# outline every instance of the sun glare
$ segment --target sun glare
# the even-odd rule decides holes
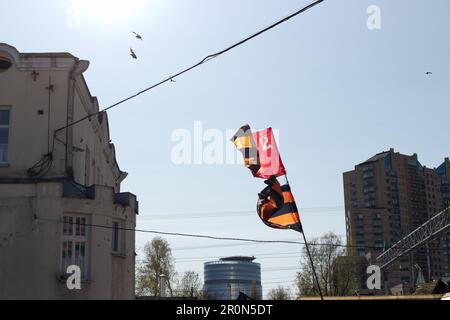
[[[138,12],[144,6],[145,0],[78,0],[78,5],[80,12],[84,15],[89,16],[94,19],[100,22],[109,24],[112,23],[116,23],[128,19]]]

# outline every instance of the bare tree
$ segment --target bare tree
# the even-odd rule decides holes
[[[160,283],[159,279],[161,275],[165,275],[167,280],[167,285],[171,295],[173,294],[172,287],[176,275],[174,267],[173,258],[169,244],[166,240],[160,237],[156,237],[152,239],[152,241],[147,243],[144,248],[144,258],[137,264],[136,285],[136,295],[158,296],[160,292]]]
[[[291,295],[289,291],[289,288],[286,288],[282,286],[277,286],[279,287],[270,290],[267,295],[267,299],[270,300],[291,300]]]
[[[327,296],[334,295],[348,295],[354,292],[356,288],[356,276],[355,269],[351,262],[352,257],[347,257],[345,249],[342,247],[342,243],[340,239],[336,234],[329,232],[318,239],[314,239],[309,242],[311,255],[316,271],[320,287],[323,295]],[[314,296],[319,294],[315,279],[314,280],[311,264],[305,248],[304,247],[301,263],[301,270],[297,274],[297,287],[300,295],[310,296]]]
[[[178,282],[176,289],[176,296],[185,297],[198,297],[201,295],[202,287],[200,276],[197,272],[193,271],[186,271]]]

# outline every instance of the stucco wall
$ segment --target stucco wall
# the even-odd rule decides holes
[[[49,86],[49,76],[54,86],[54,91],[50,95],[50,131],[65,124],[67,99],[67,85],[68,71],[63,69],[49,69],[29,68],[19,69],[15,63],[10,69],[0,74],[0,106],[9,107],[11,111],[10,129],[9,166],[0,166],[0,176],[7,177],[22,177],[26,175],[26,170],[41,159],[42,155],[48,153],[48,121],[49,91],[45,88]],[[63,170],[63,148],[59,148],[55,150],[55,162],[48,174],[52,176],[60,175]],[[35,69],[39,74],[34,82],[31,72]],[[0,46],[0,55],[7,56],[4,52],[2,54]],[[39,110],[43,111],[42,115],[37,114]]]
[[[66,175],[66,164],[73,168],[73,177],[76,182],[85,185],[99,184],[114,187],[119,190],[121,172],[116,162],[114,146],[110,143],[108,117],[105,113],[100,117],[94,116],[67,129],[71,135],[66,138],[66,129],[58,131],[54,140],[54,131],[67,125],[68,118],[75,121],[100,110],[97,99],[91,95],[81,71],[74,72],[79,64],[79,59],[67,53],[55,54],[21,54],[13,47],[0,43],[0,56],[12,62],[11,68],[0,73],[0,107],[10,108],[10,117],[9,160],[7,164],[0,164],[0,178],[28,178],[27,170],[42,159],[43,155],[52,151],[52,164],[45,177],[58,177]],[[85,181],[86,163],[86,150],[89,150],[89,181]],[[69,91],[73,91],[73,112],[68,107],[71,103]],[[66,162],[66,144],[69,161]],[[88,62],[84,61],[87,69]],[[51,84],[52,90],[48,89]]]
[[[61,265],[62,239],[62,217],[64,213],[74,213],[87,215],[89,224],[105,226],[111,226],[113,219],[122,221],[125,228],[135,229],[135,197],[131,195],[131,205],[126,207],[113,202],[113,188],[99,186],[95,187],[95,199],[85,199],[63,198],[62,183],[39,183],[27,185],[12,185],[0,184],[0,233],[2,237],[0,241],[0,299],[134,299],[134,232],[123,231],[125,237],[123,255],[112,254],[112,230],[108,228],[88,227],[89,242],[88,251],[90,262],[88,282],[83,282],[81,290],[68,290],[65,281],[60,279],[63,272]],[[17,192],[24,196],[18,197]]]
[[[95,112],[100,109],[96,98],[91,95],[82,74],[88,66],[88,62],[80,60],[69,53],[54,53],[28,54],[20,53],[13,47],[0,42],[0,59],[6,59],[13,64],[8,70],[0,70],[0,108],[6,107],[10,109],[9,148],[8,163],[0,163],[0,299],[134,299],[134,231],[121,231],[125,239],[123,250],[117,255],[112,253],[112,221],[119,221],[124,228],[134,229],[137,210],[136,196],[127,193],[129,204],[121,204],[114,200],[114,194],[120,191],[120,182],[126,177],[126,173],[121,171],[116,161],[114,144],[110,143],[108,119],[105,112],[71,127],[57,132],[57,139],[53,139],[55,130]],[[89,275],[80,290],[68,290],[65,281],[61,279],[62,271],[62,221],[64,214],[82,214],[88,218],[87,223],[104,227],[88,227],[88,240]],[[94,185],[95,198],[65,192],[66,181],[74,181],[83,186]],[[41,160],[50,151],[52,155],[52,163],[48,170],[37,176],[30,176],[26,171]]]

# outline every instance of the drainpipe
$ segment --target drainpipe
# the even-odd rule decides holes
[[[74,121],[74,104],[75,90],[76,78],[86,71],[89,66],[89,61],[76,59],[76,61],[69,74],[68,89],[67,111],[66,120],[66,125],[68,125]],[[65,157],[65,176],[72,180],[74,179],[73,166],[73,126],[69,126],[71,127],[66,128],[66,134]]]

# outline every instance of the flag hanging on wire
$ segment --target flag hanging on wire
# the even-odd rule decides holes
[[[291,229],[302,233],[302,228],[297,207],[293,196],[291,192],[289,184],[280,185],[275,176],[272,176],[264,182],[268,185],[258,195],[257,212],[259,216],[266,225],[273,228],[282,229]]]
[[[233,136],[232,141],[236,147],[244,155],[244,165],[251,170],[254,177],[267,179],[274,175],[276,177],[287,174],[281,159],[272,129],[271,127],[254,133],[253,134],[249,125],[245,125],[240,128],[237,133]]]

